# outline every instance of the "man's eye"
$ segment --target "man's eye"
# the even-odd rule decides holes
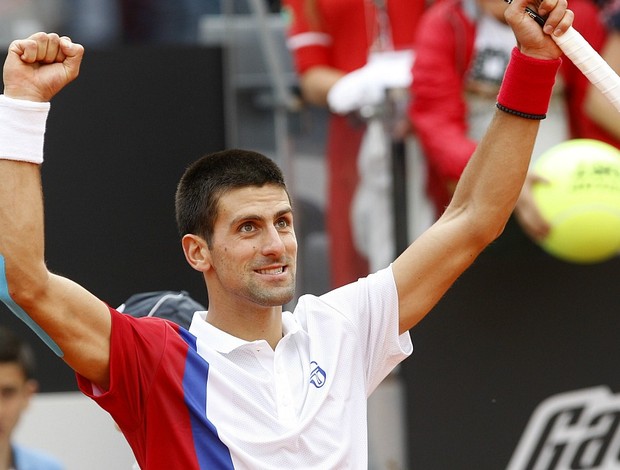
[[[281,219],[276,222],[276,227],[281,228],[285,228],[289,226],[289,225],[288,221],[284,219]]]
[[[19,391],[15,388],[4,388],[0,389],[0,397],[4,400],[8,400],[12,399],[17,396],[18,392]]]
[[[247,233],[253,231],[254,229],[253,225],[249,223],[245,224],[240,227],[240,231],[243,232]]]

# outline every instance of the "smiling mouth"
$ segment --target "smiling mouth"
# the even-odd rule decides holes
[[[282,274],[286,269],[287,268],[283,266],[279,266],[281,267],[266,269],[260,269],[256,271],[256,272],[260,274],[273,275]]]

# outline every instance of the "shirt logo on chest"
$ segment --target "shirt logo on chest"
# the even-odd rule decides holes
[[[310,383],[314,385],[317,388],[321,388],[325,384],[326,378],[326,374],[324,370],[313,360],[310,365],[311,367],[310,379]]]

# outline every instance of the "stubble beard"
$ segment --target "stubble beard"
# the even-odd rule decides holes
[[[289,302],[294,298],[295,292],[295,275],[292,273],[290,281],[285,285],[273,287],[265,286],[263,284],[251,282],[248,286],[248,297],[254,302],[262,306],[266,307],[281,306]]]

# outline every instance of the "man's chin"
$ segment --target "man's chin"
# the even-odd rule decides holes
[[[291,287],[291,289],[284,290],[281,292],[275,292],[265,293],[265,295],[260,295],[255,297],[255,301],[261,305],[267,307],[275,307],[284,305],[288,303],[294,299],[295,289]]]

